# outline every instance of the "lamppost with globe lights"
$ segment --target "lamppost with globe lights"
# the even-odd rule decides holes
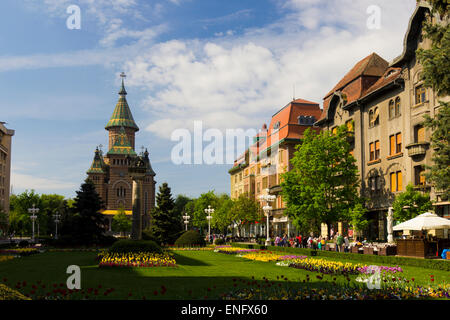
[[[55,215],[53,215],[55,223],[55,229],[56,227],[55,234],[55,239],[58,239],[58,224],[60,221],[59,219],[61,216],[58,211],[57,211]]]
[[[208,241],[211,242],[210,231],[210,222],[212,218],[211,214],[214,213],[214,209],[209,205],[208,204],[208,208],[204,210],[207,215],[207,217],[206,217],[208,221]]]
[[[36,208],[34,203],[32,206],[32,208],[29,208],[28,211],[31,215],[30,218],[32,221],[32,241],[35,242],[35,222],[38,217],[36,214],[39,213],[39,208]]]
[[[188,228],[188,225],[190,217],[186,212],[185,215],[182,216],[184,220],[185,228],[186,226],[186,232]]]
[[[267,236],[265,244],[267,246],[271,245],[271,241],[269,233],[269,223],[270,213],[272,209],[272,207],[270,205],[271,202],[275,201],[276,197],[277,196],[269,194],[269,189],[266,189],[266,194],[264,195],[260,195],[259,198],[262,201],[266,201],[266,205],[262,208],[267,218]]]

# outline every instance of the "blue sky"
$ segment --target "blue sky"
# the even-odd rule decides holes
[[[73,198],[91,163],[95,147],[100,144],[107,147],[107,132],[104,128],[116,105],[120,71],[126,72],[127,99],[140,130],[136,137],[136,145],[148,148],[158,184],[167,181],[174,193],[195,196],[212,189],[229,194],[229,165],[175,165],[169,157],[176,142],[170,140],[171,133],[178,128],[192,129],[194,120],[202,120],[206,128],[216,128],[222,131],[235,128],[259,128],[278,110],[292,100],[294,85],[297,97],[321,103],[323,97],[357,61],[375,51],[389,62],[401,53],[404,34],[416,0],[285,0],[228,0],[167,0],[151,1],[129,0],[2,0],[2,18],[0,22],[0,85],[3,95],[0,120],[8,122],[7,127],[15,130],[12,151],[12,184],[15,194],[31,188],[40,193],[57,193]],[[73,3],[81,8],[81,30],[69,30],[66,26],[66,8]],[[377,5],[381,10],[380,28],[375,30],[367,28],[367,7]]]

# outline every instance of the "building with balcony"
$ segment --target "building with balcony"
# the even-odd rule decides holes
[[[266,193],[268,188],[269,193],[277,196],[275,202],[271,204],[273,208],[271,216],[273,225],[272,232],[276,236],[295,232],[292,225],[284,214],[285,206],[281,193],[281,174],[291,169],[291,160],[298,144],[300,144],[304,131],[310,128],[318,132],[320,128],[313,128],[313,124],[321,117],[321,110],[318,103],[300,99],[295,99],[282,108],[272,116],[269,126],[264,124],[258,134],[254,137],[253,144],[239,157],[235,161],[233,166],[229,171],[231,181],[231,198],[236,199],[243,194],[259,202],[259,196]],[[253,234],[264,234],[261,223],[258,227],[254,226]],[[261,203],[261,207],[266,204]]]
[[[409,22],[409,27],[405,36],[403,53],[397,58],[390,62],[373,53],[357,63],[324,98],[322,117],[315,124],[325,130],[334,130],[340,125],[352,123],[353,139],[353,152],[361,177],[361,195],[368,199],[369,216],[372,221],[368,234],[371,239],[387,239],[386,216],[397,194],[405,190],[407,184],[412,183],[419,190],[430,193],[437,214],[450,218],[449,203],[447,199],[441,199],[438,192],[424,178],[425,165],[432,165],[432,152],[430,145],[431,132],[423,127],[424,115],[434,117],[438,110],[439,104],[438,98],[432,89],[425,88],[421,79],[422,66],[418,63],[415,53],[418,48],[430,48],[431,44],[429,40],[422,37],[422,23],[430,11],[430,5],[419,3]],[[449,97],[439,97],[439,100],[449,101]],[[345,232],[345,226],[340,225],[339,230]],[[438,17],[434,16],[431,18],[437,21]]]

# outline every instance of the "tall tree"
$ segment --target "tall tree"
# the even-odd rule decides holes
[[[233,202],[227,194],[223,194],[218,196],[217,203],[217,207],[214,212],[212,216],[213,216],[211,223],[213,227],[218,230],[223,234],[227,234],[227,229],[232,223],[232,218],[231,213],[233,205]]]
[[[175,203],[172,197],[171,190],[167,183],[163,183],[159,188],[159,191],[156,197],[157,207],[151,212],[151,222],[150,231],[152,238],[161,243],[166,243],[173,244],[182,231],[182,226],[181,221],[175,211]]]
[[[22,193],[17,195],[10,195],[10,209],[9,220],[11,231],[17,235],[31,234],[32,229],[32,225],[28,209],[35,205],[35,207],[40,209],[38,213],[36,214],[38,217],[35,224],[40,224],[41,219],[44,214],[42,209],[40,205],[40,196],[33,190],[30,191],[26,190]]]
[[[349,219],[348,219],[351,225],[352,225],[355,232],[355,236],[357,236],[362,232],[366,230],[370,222],[367,218],[367,210],[362,203],[357,203],[354,208],[350,210]]]
[[[204,210],[211,206],[215,210],[217,209],[218,199],[217,195],[216,195],[213,190],[202,194],[201,193],[200,197],[195,200],[194,205],[194,209],[192,213],[191,218],[193,225],[203,230],[208,228],[208,222],[206,217],[207,215]]]
[[[394,201],[393,206],[394,219],[399,222],[403,222],[411,219],[415,217],[420,214],[424,213],[432,209],[432,205],[429,194],[424,194],[419,191],[414,190],[413,184],[408,184],[405,191],[397,195]]]
[[[287,203],[287,213],[297,227],[302,230],[308,229],[318,233],[322,222],[328,225],[336,222],[347,220],[349,211],[359,200],[358,194],[359,176],[354,157],[350,153],[351,149],[347,139],[347,129],[345,125],[338,128],[336,134],[326,131],[316,133],[309,129],[305,132],[304,138],[294,154],[292,161],[292,170],[283,174],[282,193]]]
[[[433,89],[438,97],[444,97],[450,95],[450,60],[449,56],[450,48],[450,28],[448,24],[449,12],[449,4],[448,0],[428,0],[432,7],[432,14],[426,18],[423,24],[424,37],[431,40],[431,46],[428,50],[422,48],[417,50],[417,55],[419,62],[423,65],[422,77],[425,86]],[[426,174],[427,179],[434,183],[436,189],[443,192],[443,199],[450,199],[450,102],[439,101],[440,105],[438,111],[433,119],[429,115],[425,115],[424,125],[432,131],[431,143],[434,150],[433,157],[433,166],[427,166],[428,170]],[[439,16],[443,23],[438,22],[433,15]]]
[[[100,197],[96,191],[94,183],[90,179],[86,179],[77,192],[77,196],[75,197],[71,216],[66,222],[62,231],[63,237],[70,238],[75,242],[79,244],[93,244],[98,243],[102,240],[105,229],[105,219],[100,211],[103,207],[103,203]]]
[[[253,222],[261,218],[260,211],[260,206],[255,200],[244,195],[240,195],[237,199],[233,201],[233,205],[231,209],[231,219],[235,224],[239,226],[238,228],[239,236],[241,233],[241,228],[243,223],[248,222]]]

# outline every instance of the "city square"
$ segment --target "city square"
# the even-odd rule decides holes
[[[82,0],[77,4],[63,1],[26,8],[10,4],[18,15],[23,10],[39,10],[50,18],[44,30],[52,30],[54,21],[65,21],[63,36],[78,34],[68,42],[85,40],[84,30],[101,30],[103,39],[89,34],[101,47],[70,52],[72,60],[52,55],[44,59],[33,54],[27,62],[0,56],[0,70],[13,77],[10,86],[16,88],[18,79],[33,79],[28,100],[55,92],[55,98],[35,102],[20,100],[29,108],[22,111],[17,105],[1,112],[0,134],[0,300],[71,301],[189,301],[189,305],[176,305],[176,314],[215,317],[232,314],[268,316],[271,306],[263,301],[422,301],[445,302],[450,299],[449,101],[449,2],[432,0],[397,3],[338,0],[315,4],[305,1],[270,2],[260,8],[242,9],[251,3],[234,4],[231,8],[217,2],[214,7],[182,0],[142,5],[132,1],[95,4]],[[331,33],[336,21],[315,20],[313,13],[328,14],[346,4],[354,6],[353,28],[363,21],[360,52],[348,53],[360,40],[343,32]],[[165,18],[169,7],[178,15],[189,17],[193,30],[170,34],[169,22],[137,31],[123,25],[126,18],[137,28]],[[280,51],[263,47],[274,41],[293,43],[284,33],[306,36],[304,45]],[[217,31],[204,39],[204,58],[197,57],[200,40],[191,38],[205,32]],[[329,54],[310,32],[317,29],[321,37],[329,36]],[[295,27],[280,31],[281,17],[300,24],[298,34]],[[51,68],[51,86],[32,78]],[[267,18],[270,31],[264,34],[255,16]],[[315,76],[309,82],[300,71],[309,65]],[[250,301],[244,305],[201,304],[215,302]],[[237,29],[219,32],[213,28],[221,24]],[[290,74],[285,83],[279,87],[278,74]],[[229,10],[236,12],[213,19],[208,16]],[[383,48],[376,39],[396,40]],[[312,64],[318,54],[331,60]],[[344,45],[330,42],[341,37],[349,42]],[[280,18],[265,16],[271,7]],[[189,16],[194,7],[203,18]],[[291,75],[287,70],[298,63],[298,69]],[[303,55],[312,51],[312,61]],[[382,27],[389,16],[389,28]],[[22,89],[13,92],[22,98]]]

